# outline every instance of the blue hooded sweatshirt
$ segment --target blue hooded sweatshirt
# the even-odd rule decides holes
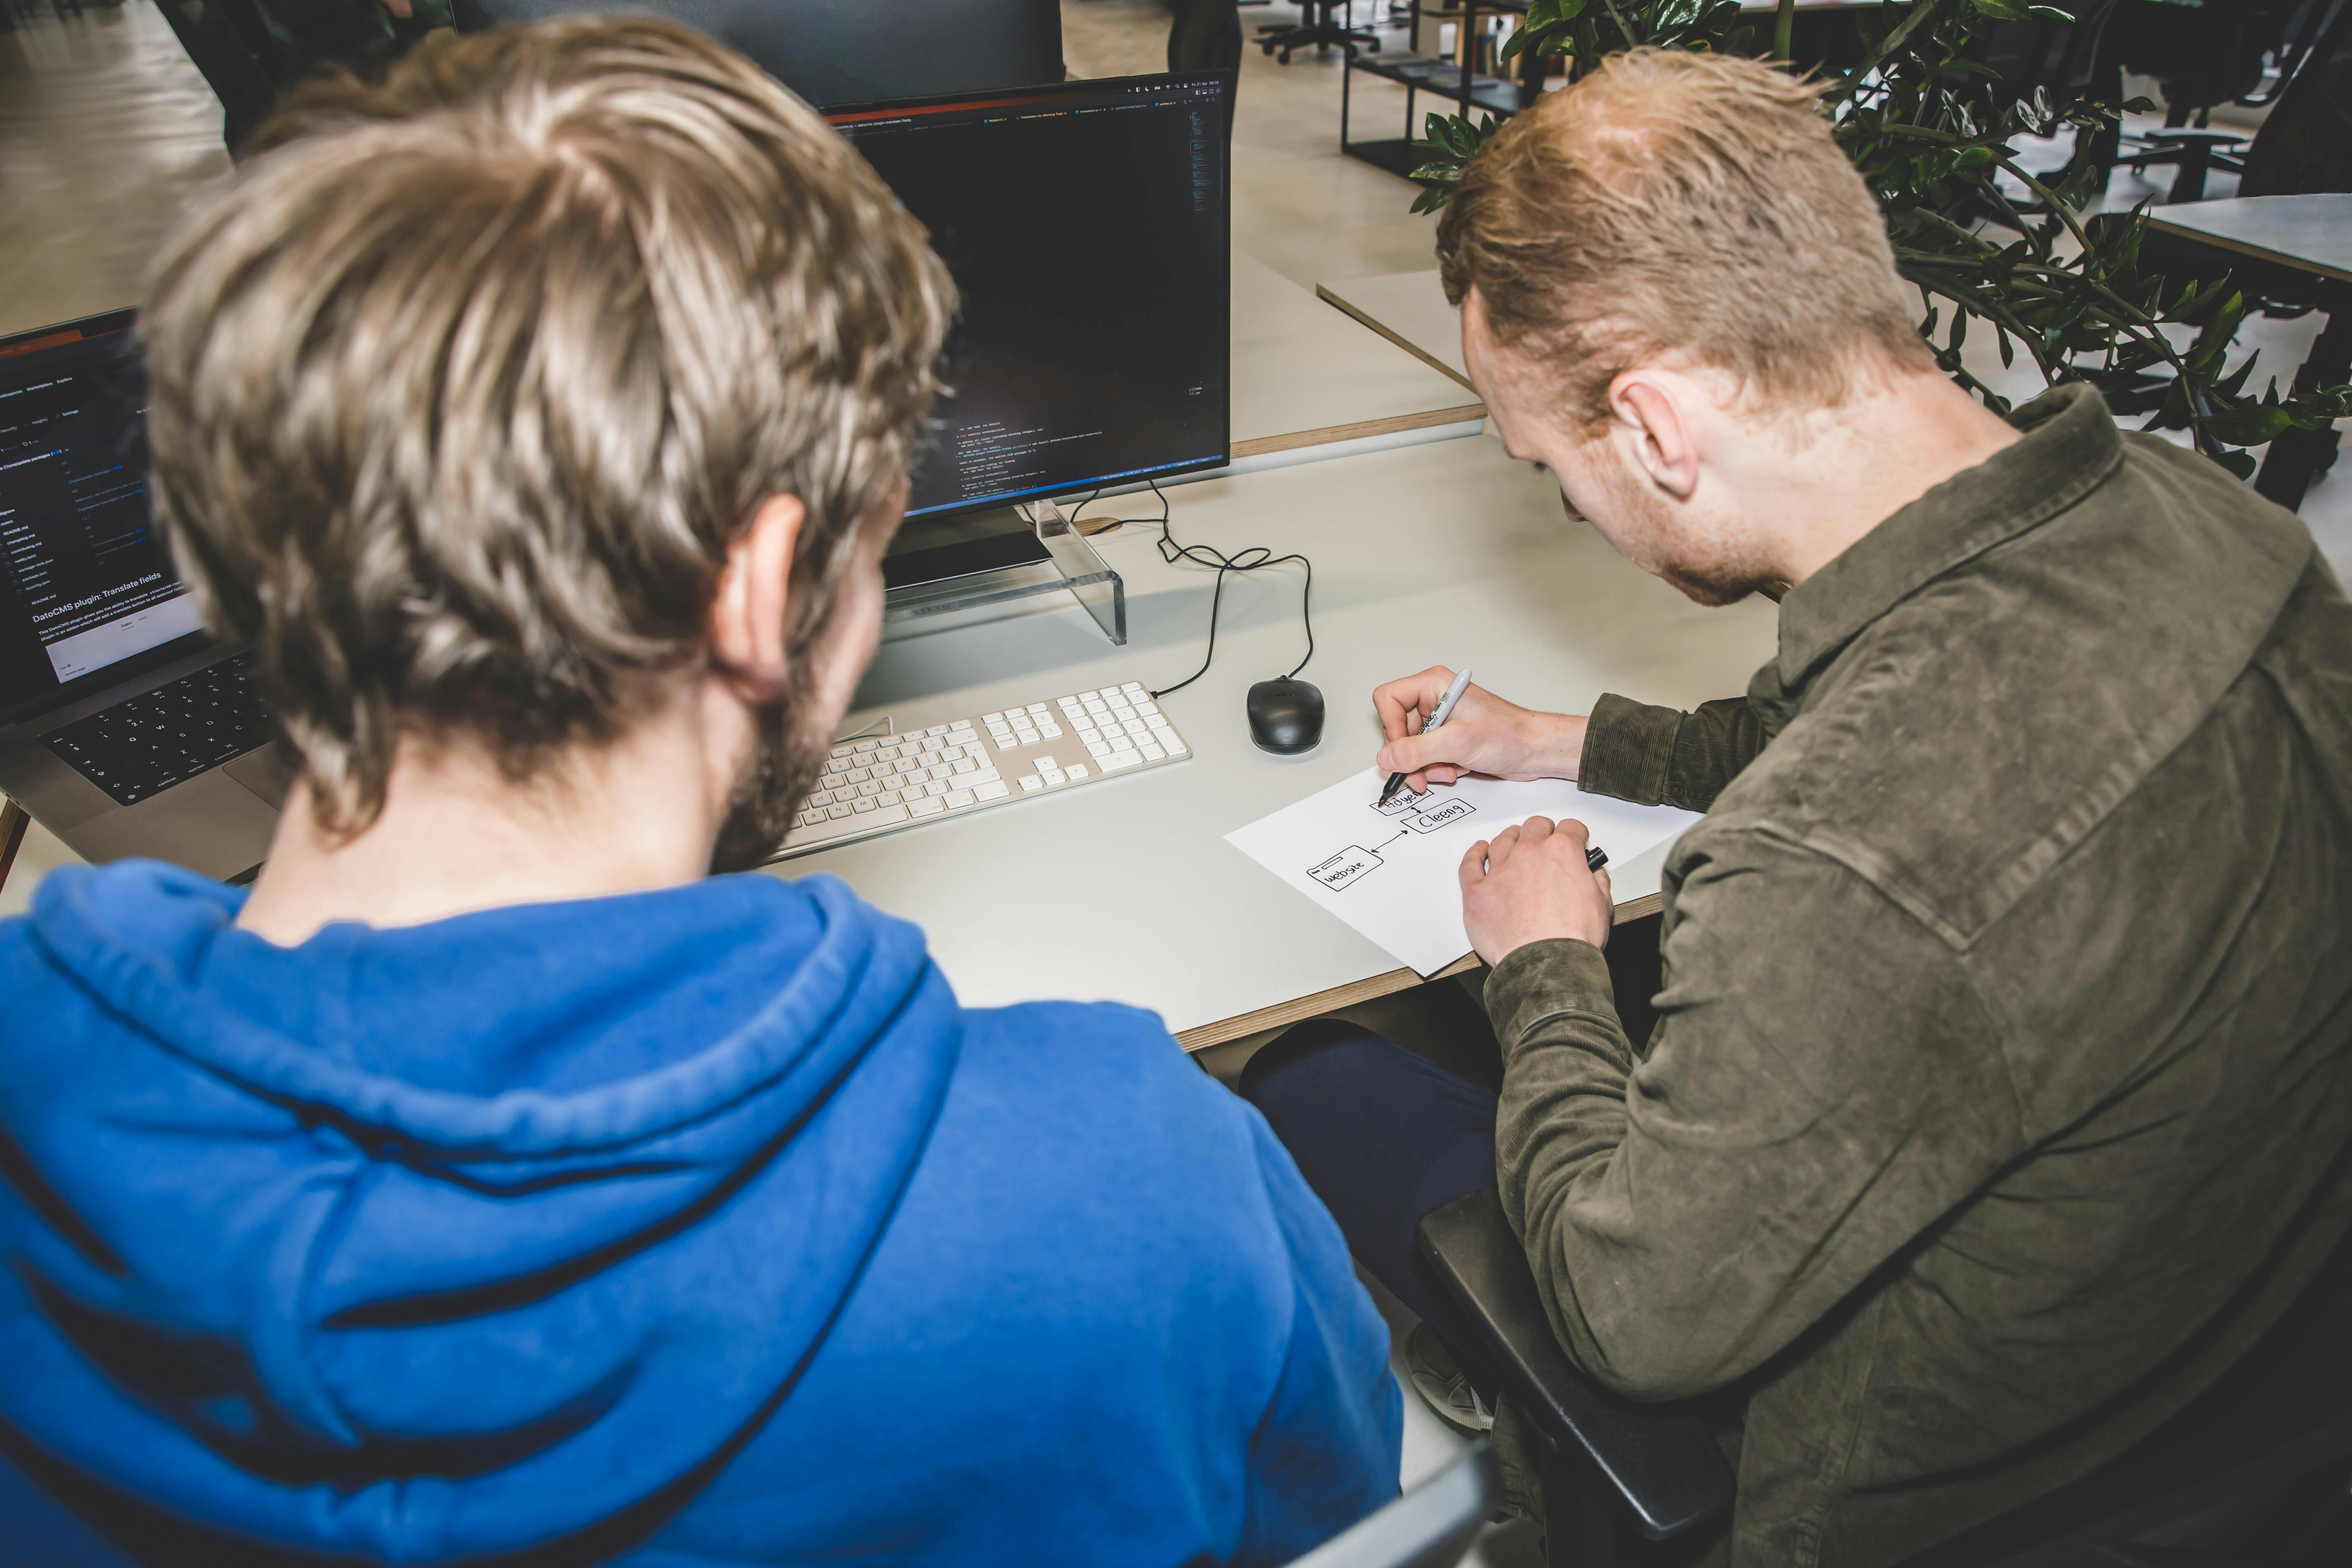
[[[1402,1415],[1382,1325],[1354,1279],[1340,1236],[1255,1113],[1188,1063],[1152,1015],[1103,1004],[961,1009],[914,927],[878,914],[832,878],[730,877],[642,895],[499,910],[397,931],[340,923],[288,950],[234,927],[242,893],[156,863],[55,872],[26,917],[0,930],[0,1564],[619,1562],[655,1568],[774,1563],[1173,1564],[1285,1562],[1394,1495]]]

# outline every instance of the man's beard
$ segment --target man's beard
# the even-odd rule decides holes
[[[806,657],[793,658],[785,694],[754,709],[755,742],[753,752],[735,784],[711,856],[713,874],[747,871],[768,862],[782,847],[799,805],[814,789],[830,749],[830,735],[803,733],[802,719],[814,705]]]

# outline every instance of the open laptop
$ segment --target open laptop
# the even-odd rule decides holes
[[[288,784],[287,771],[249,676],[250,654],[208,639],[149,514],[144,386],[131,310],[123,310],[0,338],[0,788],[76,852],[94,863],[137,856],[166,859],[222,879],[243,879],[263,860]]]

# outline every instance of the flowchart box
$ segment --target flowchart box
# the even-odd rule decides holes
[[[1308,869],[1307,875],[1334,891],[1346,888],[1384,862],[1377,853],[1358,846],[1352,846]]]

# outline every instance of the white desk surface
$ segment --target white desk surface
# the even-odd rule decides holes
[[[1437,269],[1318,283],[1318,296],[1465,387],[1471,386],[1461,347],[1459,310],[1446,301]]]
[[[1355,325],[1302,288],[1254,259],[1235,255],[1232,273],[1232,449],[1235,458],[1483,419],[1484,408],[1462,384]]]
[[[1172,490],[1177,538],[1234,551],[1259,542],[1307,552],[1315,562],[1316,656],[1302,675],[1324,691],[1329,712],[1318,751],[1286,760],[1255,751],[1243,711],[1248,685],[1286,672],[1303,652],[1297,569],[1228,577],[1215,664],[1206,676],[1162,703],[1194,748],[1191,761],[785,861],[776,874],[836,873],[878,907],[919,922],[961,997],[979,1006],[1046,998],[1120,1000],[1154,1009],[1195,1048],[1287,1020],[1265,1011],[1317,998],[1301,1016],[1417,982],[1387,954],[1273,879],[1222,840],[1226,832],[1367,766],[1381,739],[1369,695],[1375,683],[1438,663],[1470,664],[1482,684],[1529,704],[1583,712],[1604,689],[1681,706],[1738,692],[1775,648],[1775,609],[1765,602],[1706,612],[1615,555],[1587,526],[1567,522],[1555,485],[1481,435],[1207,481]],[[1128,584],[1130,643],[1114,648],[1076,605],[886,643],[860,691],[850,726],[887,712],[900,730],[1133,679],[1163,689],[1197,668],[1205,645],[1213,573],[1163,564],[1151,544],[1158,530],[1127,527],[1095,539]],[[1656,892],[1664,848],[1611,869],[1620,906]]]
[[[2148,215],[2153,226],[2339,280],[2352,282],[2352,195],[2319,194],[2231,198],[2153,207]]]

